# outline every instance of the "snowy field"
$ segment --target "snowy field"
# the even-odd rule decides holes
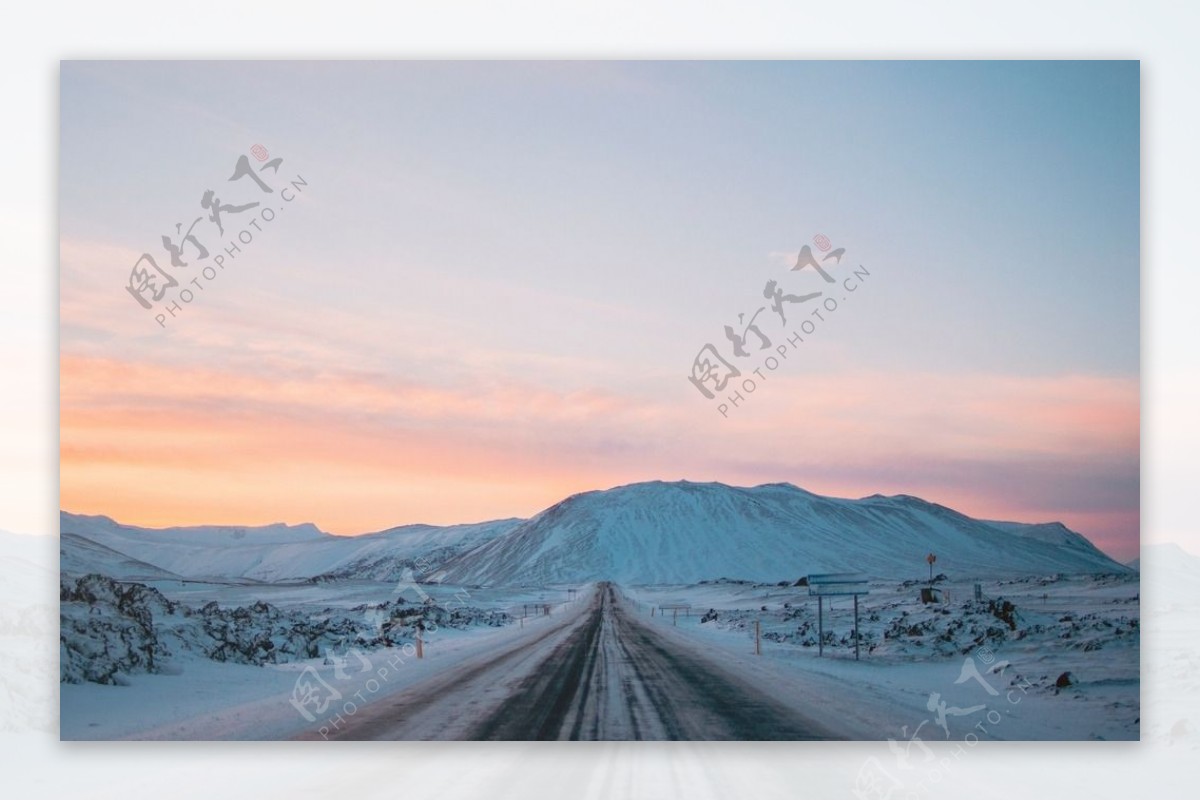
[[[1048,739],[1056,740],[1137,739],[1139,728],[1139,582],[1135,576],[1045,577],[985,582],[982,602],[973,602],[973,584],[938,583],[952,600],[942,604],[919,603],[920,584],[874,583],[860,602],[861,662],[853,659],[851,599],[839,596],[825,611],[825,654],[817,657],[816,599],[805,588],[723,580],[704,584],[619,588],[640,616],[672,637],[774,693],[808,697],[814,683],[825,688],[816,714],[841,736],[909,744],[974,736],[997,740]],[[243,664],[215,661],[177,639],[163,673],[130,672],[111,685],[88,682],[62,685],[62,738],[255,739],[301,736],[319,727],[289,703],[301,671],[314,670],[328,686],[373,702],[414,686],[465,661],[507,645],[572,611],[567,588],[504,590],[421,585],[436,604],[472,610],[468,618],[423,635],[423,659],[415,659],[413,631],[402,631],[389,646],[371,638],[380,605],[395,597],[394,586],[380,582],[339,582],[321,585],[239,586],[152,581],[169,601],[200,609],[218,597],[226,608],[270,603],[284,620],[329,619],[361,621],[352,638],[333,642],[317,657],[294,654],[281,663]],[[760,623],[762,656],[754,656],[754,622]],[[690,612],[667,612],[659,607],[690,604]],[[359,685],[374,676],[379,687],[368,693]],[[497,626],[480,622],[503,614]]]
[[[760,665],[766,681],[778,681],[781,688],[815,674],[844,680],[826,710],[854,739],[892,739],[902,743],[916,734],[923,740],[963,738],[969,733],[995,740],[1137,740],[1140,716],[1139,579],[1135,576],[1043,577],[982,582],[983,602],[974,603],[973,583],[940,582],[952,600],[943,604],[921,604],[918,599],[921,583],[906,587],[891,583],[872,582],[870,594],[860,597],[860,661],[854,661],[852,598],[826,599],[824,657],[818,657],[816,599],[804,588],[723,581],[700,585],[632,588],[625,592],[661,626],[671,628],[702,646],[726,652],[742,666]],[[755,621],[760,628],[762,657],[754,657]],[[690,613],[659,610],[659,606],[691,605]],[[973,711],[955,715],[952,709]]]
[[[502,592],[440,585],[407,586],[408,604],[392,583],[364,581],[273,585],[160,580],[147,583],[175,608],[168,611],[153,599],[130,610],[103,603],[63,602],[64,639],[71,640],[71,621],[78,619],[92,636],[100,627],[99,618],[139,615],[144,605],[156,613],[154,645],[165,653],[153,670],[129,662],[151,649],[146,643],[121,652],[131,638],[127,630],[103,637],[103,654],[92,657],[91,662],[121,662],[111,681],[64,682],[61,689],[61,735],[63,739],[281,739],[319,728],[291,703],[301,672],[314,671],[326,685],[351,699],[372,679],[370,696],[382,697],[429,678],[466,659],[507,644],[560,618],[568,594],[565,589],[541,588]],[[392,613],[419,610],[427,628],[421,633],[422,659],[416,656],[417,629]],[[315,656],[285,645],[298,631],[313,646]],[[251,648],[264,639],[276,642],[272,653]],[[420,591],[430,603],[416,603]],[[88,639],[77,629],[76,641]],[[219,660],[211,655],[222,647]],[[214,622],[223,628],[212,633]]]
[[[468,659],[486,657],[490,651],[545,628],[555,617],[531,617],[521,623],[500,629],[443,630],[426,636],[421,659],[416,658],[414,647],[406,646],[369,649],[349,650],[329,658],[303,659],[284,664],[257,666],[220,663],[193,654],[182,659],[172,675],[140,674],[130,677],[124,687],[90,683],[61,685],[62,718],[60,732],[62,739],[133,739],[240,740],[285,739],[309,736],[320,740],[320,728],[341,707],[346,719],[345,702],[355,703],[355,713],[388,696],[434,677]],[[328,715],[315,715],[311,721],[291,703],[297,681],[305,670],[314,670],[327,685],[342,694]]]

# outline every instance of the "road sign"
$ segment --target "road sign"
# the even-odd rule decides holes
[[[860,573],[831,573],[829,574],[810,574],[807,578],[810,595],[818,595],[818,621],[819,633],[818,638],[819,656],[823,655],[823,616],[824,596],[854,596],[854,615],[855,659],[859,660],[859,642],[860,638],[858,596],[869,594],[868,576]]]
[[[860,595],[869,593],[868,575],[859,573],[833,573],[829,574],[813,574],[808,576],[809,595]]]

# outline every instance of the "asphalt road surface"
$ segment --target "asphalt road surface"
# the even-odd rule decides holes
[[[769,688],[756,687],[706,658],[702,646],[666,636],[640,617],[609,583],[600,583],[591,598],[579,602],[575,612],[487,658],[459,665],[432,679],[376,701],[361,710],[328,739],[464,740],[795,740],[836,739],[835,735],[769,694]]]

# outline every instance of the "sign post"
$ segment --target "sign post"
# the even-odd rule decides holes
[[[854,611],[854,616],[855,624],[854,628],[855,648],[855,658],[857,662],[859,659],[859,649],[860,645],[859,628],[858,599],[858,594],[853,595]]]
[[[690,616],[690,604],[660,604],[659,609],[665,613],[666,610],[672,610],[672,619],[673,625],[677,625],[678,612],[681,610],[685,611],[685,615]]]
[[[818,607],[819,637],[818,642],[819,648],[819,656],[823,656],[823,612],[824,600],[818,593]],[[812,590],[810,588],[810,594],[812,594]]]
[[[851,595],[854,600],[854,623],[855,659],[859,660],[859,623],[858,596],[869,594],[868,578],[865,574],[851,573],[838,573],[834,574],[810,574],[807,578],[810,596],[818,597],[819,656],[823,656],[823,608],[825,596]]]

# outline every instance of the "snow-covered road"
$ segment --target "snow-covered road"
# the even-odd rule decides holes
[[[701,649],[690,648],[641,621],[632,606],[609,583],[601,583],[552,626],[532,632],[506,648],[462,663],[450,671],[370,704],[334,732],[305,732],[306,739],[482,739],[525,740],[568,739],[599,740],[665,739],[688,740],[787,740],[832,739],[837,735],[708,659]]]

